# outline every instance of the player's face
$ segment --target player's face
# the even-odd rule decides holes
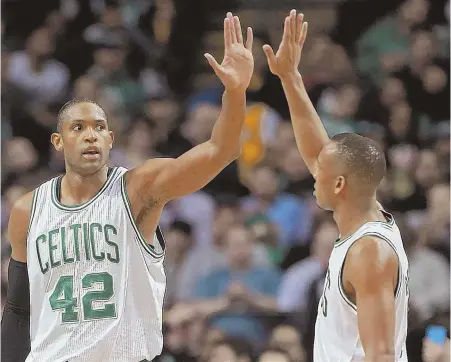
[[[343,177],[337,172],[339,167],[335,156],[336,150],[334,143],[330,143],[323,148],[318,157],[316,170],[314,175],[315,182],[314,189],[314,197],[315,195],[319,207],[326,210],[334,210],[336,199],[343,186]]]
[[[57,150],[64,152],[66,164],[78,173],[82,175],[90,175],[95,173],[105,166],[109,158],[109,152],[112,147],[113,141],[113,134],[108,128],[106,117],[102,109],[95,104],[87,103],[81,103],[73,106],[67,110],[66,114],[61,126],[61,134],[52,134],[52,142]]]

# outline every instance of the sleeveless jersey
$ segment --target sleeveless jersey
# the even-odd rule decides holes
[[[382,239],[395,251],[398,258],[399,271],[398,280],[395,292],[395,351],[398,362],[407,362],[407,356],[405,346],[407,331],[408,293],[408,261],[404,249],[399,229],[394,221],[393,216],[383,211],[388,221],[384,222],[369,222],[364,224],[352,235],[342,240],[337,240],[330,258],[325,280],[323,293],[318,308],[318,314],[315,329],[314,354],[314,362],[339,362],[364,361],[365,354],[360,340],[357,321],[357,307],[345,294],[342,282],[342,274],[344,262],[349,249],[356,242],[364,236],[370,236]]]
[[[27,242],[27,261],[30,290],[31,315],[30,320],[31,350],[25,362],[93,362],[135,362],[152,359],[161,353],[163,343],[162,330],[162,312],[166,281],[163,265],[164,243],[161,231],[157,227],[152,246],[145,242],[133,219],[125,188],[125,168],[111,168],[107,180],[101,189],[89,202],[76,206],[64,206],[59,201],[60,183],[61,177],[54,178],[35,189]]]

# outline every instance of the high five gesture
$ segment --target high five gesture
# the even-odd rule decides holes
[[[253,35],[252,29],[248,26],[247,31],[246,45],[244,42],[239,18],[233,15],[229,12],[224,20],[224,44],[225,48],[223,61],[220,65],[211,54],[207,53],[204,55],[215,72],[223,84],[227,91],[246,90],[249,85],[253,73],[254,61],[252,53]]]
[[[329,140],[327,133],[315,109],[308,96],[298,69],[301,57],[302,50],[305,42],[308,26],[306,22],[303,22],[303,14],[296,14],[296,10],[291,10],[290,14],[285,19],[283,37],[276,55],[269,45],[262,46],[267,58],[271,72],[280,78],[289,107],[297,144],[300,153],[311,173],[315,175],[317,160],[318,156],[323,147]]]
[[[298,72],[298,67],[300,62],[302,49],[307,35],[308,23],[303,21],[304,16],[301,14],[296,15],[296,11],[292,10],[289,15],[285,19],[283,37],[276,55],[270,45],[264,45],[263,49],[266,55],[271,72],[281,78]]]

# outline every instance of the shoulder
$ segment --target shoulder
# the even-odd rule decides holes
[[[398,258],[396,253],[392,247],[384,240],[374,236],[364,236],[352,244],[349,250],[346,259],[346,268],[351,279],[352,284],[368,283],[391,279],[398,273]]]
[[[27,214],[29,215],[31,211],[35,190],[32,191],[27,193],[18,198],[13,204],[11,212],[11,214]]]
[[[34,190],[22,196],[14,202],[10,214],[8,229],[8,239],[11,244],[13,252],[12,256],[16,260],[21,261],[25,261],[26,257],[23,252],[26,247],[26,241],[32,208],[34,194]]]
[[[354,263],[363,265],[367,264],[372,265],[383,265],[393,260],[397,261],[397,256],[395,251],[389,244],[388,242],[376,236],[363,236],[355,242],[353,244],[349,249],[347,258]]]

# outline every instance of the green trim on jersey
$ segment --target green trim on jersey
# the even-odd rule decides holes
[[[334,247],[337,247],[343,244],[351,238],[364,227],[368,225],[371,225],[376,224],[386,228],[389,230],[393,230],[392,228],[394,224],[394,217],[389,213],[383,210],[380,211],[384,214],[384,215],[389,217],[389,219],[387,222],[381,221],[374,221],[368,222],[360,226],[359,229],[344,239],[340,239],[340,238],[335,241]]]
[[[161,259],[164,255],[164,245],[161,245],[162,249],[162,252],[157,252],[154,246],[148,243],[147,243],[145,239],[139,230],[134,219],[131,209],[131,204],[127,194],[126,187],[125,174],[123,174],[121,180],[121,192],[125,207],[131,223],[135,231],[137,238],[144,249],[149,255],[156,259]]]
[[[399,293],[401,282],[402,273],[401,272],[401,262],[398,254],[395,247],[391,241],[387,237],[377,232],[372,231],[363,234],[358,240],[366,236],[375,236],[387,242],[392,249],[395,253],[398,259],[398,277],[397,284],[395,290],[395,298],[397,298]],[[340,293],[342,297],[349,306],[357,313],[357,307],[347,296],[343,285],[342,276],[347,254],[349,251],[346,254],[344,259],[343,264],[340,269],[338,279],[338,285]]]
[[[32,203],[29,221],[27,233],[27,238],[29,233],[30,232],[36,211],[37,202],[40,186],[33,191]]]
[[[109,186],[116,175],[119,168],[115,167],[110,172],[106,181],[102,187],[97,193],[94,197],[84,203],[77,205],[64,205],[59,201],[57,196],[58,192],[57,188],[59,183],[58,180],[60,178],[55,178],[52,180],[51,191],[51,199],[54,205],[58,208],[65,211],[79,211],[92,204]]]

